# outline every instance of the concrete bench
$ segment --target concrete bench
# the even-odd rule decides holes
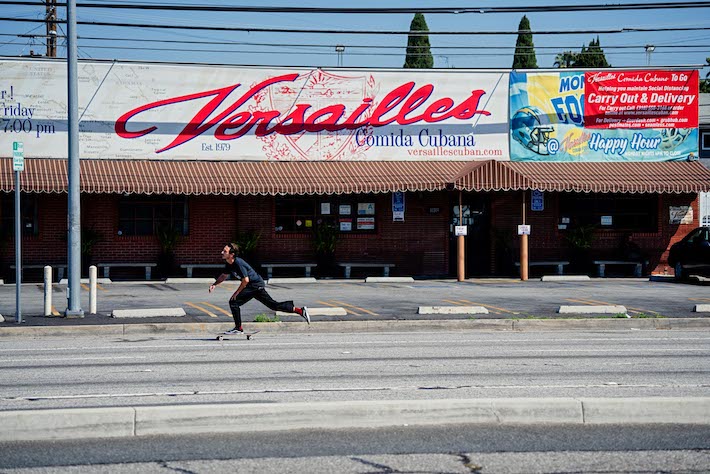
[[[95,265],[99,268],[103,268],[103,278],[110,278],[110,268],[115,267],[145,267],[145,279],[150,281],[151,277],[151,271],[152,267],[156,267],[158,265],[155,263],[142,263],[117,262],[113,263],[98,263]]]
[[[317,263],[307,262],[305,263],[262,263],[261,265],[267,272],[267,279],[271,279],[273,275],[273,268],[305,268],[305,277],[311,277],[311,269],[316,267]]]
[[[337,265],[345,268],[345,277],[346,279],[350,278],[351,274],[351,270],[353,267],[360,268],[383,268],[383,276],[388,277],[390,272],[390,268],[395,266],[395,264],[387,263],[364,263],[351,262],[347,263],[338,263]]]
[[[28,264],[30,265],[22,265],[23,271],[26,269],[42,269],[48,265],[52,267],[53,269],[57,268],[57,281],[63,279],[67,266],[66,264]],[[14,264],[9,267],[13,270],[17,269]]]
[[[528,267],[537,266],[555,266],[557,275],[564,275],[564,266],[569,265],[570,261],[534,261],[528,263]],[[519,267],[521,262],[515,262],[515,266]]]
[[[186,269],[186,274],[187,278],[192,278],[193,273],[193,269],[197,268],[208,269],[223,269],[225,265],[223,264],[181,264],[180,267]]]
[[[596,260],[592,262],[598,267],[598,277],[605,277],[605,271],[607,265],[629,265],[634,266],[634,276],[638,277],[642,277],[642,268],[643,262],[636,261],[618,260]]]

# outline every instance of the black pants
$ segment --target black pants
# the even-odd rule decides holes
[[[241,329],[242,325],[240,307],[249,301],[254,298],[272,310],[277,311],[281,311],[291,313],[295,313],[293,301],[276,302],[267,292],[264,287],[253,287],[247,286],[239,293],[235,299],[229,301],[230,308],[232,312],[236,327]]]

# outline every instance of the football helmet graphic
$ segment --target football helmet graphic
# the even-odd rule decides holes
[[[540,155],[549,155],[548,145],[551,135],[555,129],[550,123],[549,118],[544,112],[537,107],[533,106],[527,106],[516,111],[511,120],[511,126],[513,137],[516,141],[520,142],[524,147]]]
[[[663,150],[670,150],[675,148],[679,145],[684,142],[686,138],[690,135],[693,129],[687,128],[665,128],[660,131],[661,141],[659,148]]]

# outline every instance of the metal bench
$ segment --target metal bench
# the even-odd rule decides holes
[[[193,269],[198,268],[202,268],[209,269],[207,268],[218,269],[223,269],[225,265],[223,264],[181,264],[180,267],[186,269],[186,274],[187,278],[192,278],[193,273]]]
[[[110,268],[115,267],[145,267],[145,279],[150,281],[151,277],[151,271],[152,267],[156,267],[158,265],[155,263],[142,263],[117,262],[113,263],[96,263],[97,267],[102,268],[103,266],[103,278],[110,278]]]
[[[22,265],[23,272],[26,269],[42,269],[48,265],[52,267],[57,269],[57,282],[63,279],[64,275],[67,265],[65,264],[30,264],[28,265]],[[16,269],[16,265],[12,265],[9,267],[13,270]]]
[[[317,263],[307,262],[305,263],[261,263],[261,267],[267,270],[267,279],[271,279],[273,275],[273,268],[305,268],[305,277],[311,277],[311,269],[317,267]]]
[[[367,263],[350,262],[346,263],[338,263],[337,265],[345,268],[345,277],[346,279],[350,278],[351,274],[351,270],[353,267],[360,268],[383,268],[383,276],[388,277],[390,272],[390,268],[396,266],[395,264],[387,263]]]
[[[537,266],[555,266],[557,275],[564,275],[564,266],[569,265],[570,261],[534,261],[528,263],[528,267]],[[520,266],[520,262],[515,262],[515,266]]]
[[[605,277],[606,265],[630,265],[634,266],[634,276],[638,277],[642,277],[642,268],[643,262],[638,261],[618,260],[596,260],[592,262],[598,267],[598,277]]]

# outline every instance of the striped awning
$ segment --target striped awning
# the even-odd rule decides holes
[[[470,191],[498,191],[535,189],[543,191],[561,191],[607,193],[694,193],[710,191],[710,170],[698,162],[528,162],[486,161],[481,164],[473,164],[467,169],[463,169],[453,180],[455,189]]]
[[[81,160],[80,187],[83,193],[220,195],[294,195],[317,194],[384,193],[399,191],[434,191],[448,189],[471,191],[500,191],[538,189],[544,191],[563,191],[613,193],[693,193],[710,191],[710,171],[698,162],[593,162],[515,162],[490,160],[469,162],[449,161],[307,162],[232,162],[133,160]],[[55,159],[26,159],[21,184],[22,191],[34,193],[67,193],[67,161]],[[14,191],[14,176],[11,159],[0,159],[0,192]]]
[[[238,162],[139,160],[80,160],[80,189],[82,193],[175,194],[196,195],[278,195],[373,193],[383,193],[399,191],[433,191],[445,189],[447,184],[468,163],[451,161],[407,162]],[[26,159],[21,181],[21,190],[33,193],[67,193],[67,160],[51,159]],[[14,176],[11,159],[0,159],[0,191],[14,191]]]

